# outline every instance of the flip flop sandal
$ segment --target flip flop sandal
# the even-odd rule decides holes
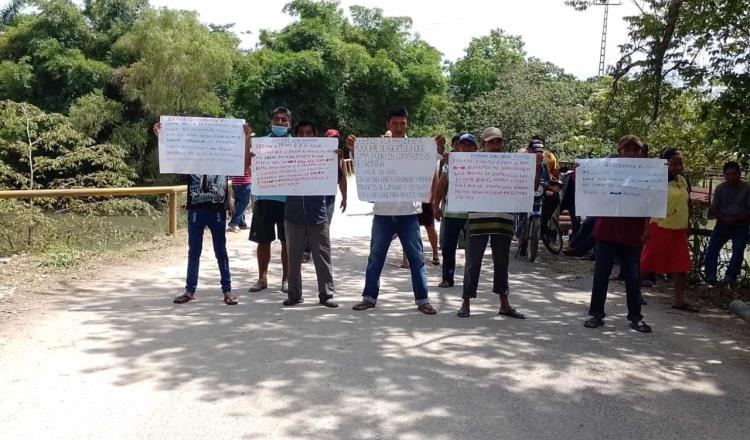
[[[457,313],[457,317],[462,318],[466,318],[470,317],[470,309],[461,307]]]
[[[367,301],[363,301],[351,307],[356,311],[361,311],[373,308],[375,308],[376,304]]]
[[[438,258],[434,258],[431,260],[431,264],[435,266],[439,266],[440,264],[440,259]]]
[[[499,315],[506,316],[518,319],[526,319],[525,315],[522,314],[516,311],[516,309],[512,308],[511,309],[506,311],[500,310],[498,313]]]
[[[434,315],[438,312],[429,304],[422,304],[418,306],[418,310],[424,314],[429,315]]]
[[[259,292],[266,289],[268,287],[267,284],[259,283],[261,282],[257,282],[251,286],[248,290],[250,292]]]
[[[236,305],[238,304],[238,300],[237,297],[229,296],[224,296],[223,302],[227,305]]]
[[[187,294],[183,294],[179,296],[174,298],[173,301],[174,304],[183,304],[188,302],[194,300],[194,297]]]
[[[630,327],[635,330],[642,333],[651,333],[652,331],[651,327],[648,325],[643,321],[635,322],[631,321],[630,323]]]
[[[603,319],[596,318],[592,318],[584,322],[584,327],[591,328],[597,328],[601,327],[605,325],[605,323]]]

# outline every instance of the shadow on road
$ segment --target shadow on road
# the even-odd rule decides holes
[[[440,314],[429,318],[416,312],[408,271],[396,267],[399,255],[393,250],[382,278],[381,302],[376,309],[357,313],[350,309],[361,293],[367,254],[367,238],[335,239],[334,263],[340,309],[332,310],[317,306],[313,265],[304,265],[305,304],[295,308],[280,307],[284,296],[272,288],[257,294],[245,293],[252,280],[254,262],[248,248],[232,249],[235,291],[241,294],[239,307],[226,307],[220,301],[218,275],[207,256],[201,275],[197,301],[181,306],[172,305],[171,298],[185,281],[183,271],[165,271],[155,280],[152,273],[102,281],[88,290],[75,285],[76,295],[64,298],[68,311],[97,317],[88,321],[87,354],[95,359],[81,373],[92,376],[102,369],[117,370],[116,386],[128,387],[147,382],[166,392],[197,388],[201,402],[236,402],[231,418],[244,425],[244,438],[273,437],[318,438],[508,438],[550,439],[657,438],[703,439],[707,438],[744,439],[750,422],[736,416],[738,408],[748,408],[748,355],[744,348],[728,346],[683,315],[671,316],[667,325],[666,313],[646,309],[647,320],[654,323],[654,335],[640,335],[627,329],[622,295],[610,297],[608,325],[600,332],[581,327],[589,299],[584,278],[568,275],[554,256],[535,265],[513,260],[511,272],[513,304],[530,318],[523,321],[497,316],[497,300],[491,293],[491,259],[486,255],[480,294],[469,320],[454,316],[460,302],[460,282],[452,289],[432,288],[440,281],[439,268],[429,267],[431,297]],[[190,411],[190,402],[173,401],[173,412]],[[97,356],[116,359],[115,364],[96,364]],[[271,269],[278,268],[276,249]]]

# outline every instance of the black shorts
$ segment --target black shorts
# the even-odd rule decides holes
[[[272,243],[277,237],[281,242],[285,242],[284,220],[285,214],[285,203],[273,200],[257,200],[254,204],[250,230],[250,240],[257,243]]]
[[[432,203],[422,203],[422,213],[418,215],[419,225],[424,226],[434,226],[434,222],[435,223],[432,211]]]

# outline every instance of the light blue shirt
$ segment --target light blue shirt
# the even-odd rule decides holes
[[[270,200],[282,202],[286,202],[287,196],[264,195],[258,195],[255,199],[256,201],[263,200]],[[268,137],[276,137],[273,133],[269,133]],[[292,137],[290,133],[285,137]]]

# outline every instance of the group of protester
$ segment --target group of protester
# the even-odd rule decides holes
[[[445,148],[446,139],[439,135],[435,140],[437,166],[429,202],[374,202],[370,246],[361,301],[352,307],[358,311],[374,308],[378,301],[381,276],[391,242],[396,236],[402,244],[404,267],[409,267],[417,310],[432,316],[437,312],[429,300],[426,269],[420,225],[426,227],[433,251],[432,263],[440,265],[434,221],[442,219],[442,279],[438,287],[447,288],[455,285],[456,252],[461,234],[466,236],[466,251],[462,294],[463,302],[456,315],[463,318],[470,317],[471,299],[476,298],[483,257],[488,243],[491,247],[493,267],[493,292],[499,296],[499,314],[525,320],[524,315],[511,306],[508,271],[511,244],[515,229],[513,213],[493,212],[446,212],[449,177],[447,168],[450,157]],[[691,269],[688,245],[688,185],[683,176],[682,156],[677,150],[666,150],[663,156],[669,163],[669,181],[667,217],[663,219],[602,217],[586,220],[577,233],[583,233],[588,221],[597,244],[595,270],[587,327],[596,328],[604,324],[604,309],[610,277],[615,261],[619,262],[626,287],[628,319],[632,328],[641,332],[651,332],[641,313],[641,272],[671,273],[676,288],[675,307],[687,310],[695,309],[684,300],[686,274]],[[258,292],[268,288],[267,278],[272,242],[278,239],[282,244],[282,289],[287,295],[284,305],[290,307],[303,302],[301,268],[307,248],[312,255],[317,277],[319,304],[334,308],[339,306],[333,300],[335,286],[331,264],[330,225],[335,208],[335,196],[255,196],[249,239],[257,243],[258,278],[248,291]],[[239,303],[232,291],[225,232],[248,229],[243,213],[250,202],[250,169],[253,158],[251,128],[245,125],[246,144],[245,175],[232,178],[236,207],[227,229],[225,225],[229,200],[227,176],[188,175],[188,265],[185,292],[173,300],[181,305],[194,299],[204,230],[209,227],[220,272],[224,302],[230,306]],[[750,185],[741,180],[739,166],[731,162],[724,167],[728,181],[717,188],[711,212],[719,221],[707,253],[707,279],[715,281],[716,264],[709,263],[729,238],[733,240],[736,254],[727,273],[727,281],[735,279],[742,261],[750,220]],[[468,133],[452,137],[452,152],[504,152],[505,146],[502,130],[488,126],[479,139]],[[291,112],[284,106],[272,111],[270,137],[314,137],[319,132],[312,122],[302,121],[293,126]],[[522,151],[538,155],[534,188],[544,181],[555,180],[557,170],[540,138],[533,138]],[[405,138],[410,120],[405,109],[393,109],[386,116],[386,137]],[[630,135],[620,139],[617,157],[634,158],[644,157],[644,145],[638,137]],[[339,188],[342,194],[341,210],[346,210],[346,178],[342,171],[341,150],[336,150],[339,157]],[[351,134],[344,143],[355,161],[357,138]],[[340,138],[339,131],[330,128],[324,136]],[[160,127],[157,123],[153,128],[158,137]]]
[[[625,281],[630,321],[640,317],[640,305],[646,304],[641,293],[641,286],[652,286],[656,274],[667,275],[671,278],[674,288],[674,299],[673,308],[698,313],[698,307],[687,302],[685,296],[689,273],[692,268],[689,240],[690,228],[690,198],[691,186],[686,176],[682,152],[670,147],[658,156],[667,162],[668,172],[668,184],[666,218],[647,219],[645,226],[637,219],[621,219],[611,228],[611,219],[587,218],[571,239],[567,254],[576,254],[576,249],[592,250],[595,263],[594,286],[592,296],[591,319],[585,325],[594,328],[603,325],[603,303],[608,280],[615,261],[620,263],[620,274],[615,278]],[[715,222],[704,257],[704,278],[709,285],[735,287],[744,261],[746,246],[750,237],[750,184],[742,179],[742,169],[736,161],[725,163],[723,170],[725,181],[716,187],[711,200],[709,213]],[[732,253],[722,281],[717,279],[718,258],[727,241],[732,241]],[[644,157],[646,153],[642,144],[639,155],[621,147],[618,157]],[[574,208],[570,211],[573,218],[575,214]],[[619,248],[613,248],[612,243],[618,244]]]

